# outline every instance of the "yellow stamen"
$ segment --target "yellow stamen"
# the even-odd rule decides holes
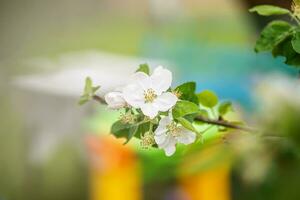
[[[172,93],[176,96],[178,97],[176,98],[180,98],[182,94],[183,93],[178,90],[174,90]]]
[[[157,97],[157,95],[156,95],[154,90],[150,88],[151,89],[146,90],[144,93],[145,104],[146,103],[152,103]]]
[[[140,143],[142,147],[142,148],[146,149],[150,148],[154,143],[155,145],[155,140],[153,134],[149,133],[151,132],[147,132],[141,137],[141,141]]]
[[[179,136],[179,129],[175,122],[173,122],[168,125],[167,126],[168,132],[171,136],[175,137]]]
[[[120,115],[120,119],[123,124],[131,124],[135,123],[135,121],[136,117],[130,112],[126,112],[128,113],[122,114]]]

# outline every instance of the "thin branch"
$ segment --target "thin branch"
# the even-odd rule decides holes
[[[94,100],[100,103],[101,104],[105,104],[106,105],[107,104],[105,100],[102,98],[96,95],[94,95],[93,97],[93,101]]]
[[[254,132],[256,131],[252,128],[235,124],[229,122],[224,120],[216,120],[207,118],[199,115],[199,116],[196,117],[195,120],[207,123],[208,124],[216,125],[228,128],[240,130],[250,132]],[[104,99],[94,94],[93,99],[101,104],[107,104]]]
[[[236,129],[245,131],[250,132],[254,132],[256,131],[252,128],[248,127],[235,124],[229,122],[224,120],[217,120],[211,119],[201,116],[197,116],[195,119],[195,120],[203,122],[214,125],[222,126],[228,128]]]

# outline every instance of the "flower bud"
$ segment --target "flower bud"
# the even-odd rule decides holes
[[[154,143],[155,145],[155,142],[154,135],[149,132],[147,132],[141,137],[141,141],[140,143],[142,147],[142,148],[147,149],[153,145]]]
[[[127,105],[125,99],[124,101],[123,94],[120,92],[110,92],[105,95],[105,100],[108,105],[109,108],[114,109],[118,109],[123,108]]]
[[[137,116],[133,115],[130,111],[128,112],[120,115],[120,119],[123,124],[131,124],[135,123],[136,117]]]

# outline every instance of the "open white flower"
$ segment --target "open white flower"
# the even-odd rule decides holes
[[[113,109],[117,109],[124,108],[127,104],[124,98],[123,99],[123,95],[122,92],[110,92],[105,95],[105,100],[108,105],[109,108]]]
[[[135,73],[133,77],[133,81],[127,86],[123,90],[123,96],[127,103],[133,107],[141,109],[144,114],[152,119],[157,116],[159,111],[163,111],[163,112],[167,111],[175,105],[178,99],[175,95],[170,92],[165,92],[170,88],[172,80],[172,75],[170,71],[160,66],[156,68],[151,76],[147,75],[146,73],[140,72]]]
[[[154,133],[155,133],[154,139],[157,144],[159,148],[164,149],[165,153],[167,156],[171,156],[175,152],[176,148],[176,143],[181,143],[186,145],[194,142],[196,138],[196,134],[193,132],[187,129],[182,126],[180,126],[174,122],[171,116],[168,116],[161,119],[157,128]]]

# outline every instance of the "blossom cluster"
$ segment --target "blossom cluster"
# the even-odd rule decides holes
[[[118,110],[121,112],[120,117],[111,127],[111,133],[118,138],[125,138],[127,143],[134,137],[140,139],[141,146],[145,148],[156,147],[164,150],[166,155],[170,156],[174,154],[178,143],[186,145],[200,141],[202,142],[215,135],[220,131],[226,131],[227,128],[233,128],[243,130],[249,130],[249,128],[235,124],[229,124],[225,117],[227,113],[233,110],[231,102],[225,101],[219,103],[217,95],[213,92],[209,90],[204,90],[196,94],[196,82],[187,82],[171,89],[172,81],[172,73],[167,69],[161,66],[154,69],[152,75],[147,64],[142,64],[139,68],[130,78],[127,84],[122,87],[107,93],[103,98],[96,95],[96,92],[101,86],[94,86],[91,79],[87,76],[83,94],[80,97],[79,104],[81,105],[93,99],[102,104],[106,104],[111,109]]]
[[[172,79],[172,73],[167,69],[159,65],[150,76],[147,72],[150,70],[139,70],[132,76],[128,84],[118,90],[110,92],[105,95],[105,100],[109,108],[118,110],[121,109],[125,110],[125,114],[122,114],[119,123],[115,124],[115,130],[111,131],[121,132],[125,129],[128,130],[127,139],[131,133],[133,137],[142,127],[142,125],[146,126],[146,131],[144,133],[140,131],[141,144],[146,148],[154,146],[164,150],[167,156],[171,156],[175,152],[177,143],[181,143],[186,145],[194,142],[196,138],[196,133],[193,131],[186,128],[176,121],[173,117],[172,111],[174,107],[179,100],[180,92],[171,89]],[[137,126],[138,123],[141,126]]]

